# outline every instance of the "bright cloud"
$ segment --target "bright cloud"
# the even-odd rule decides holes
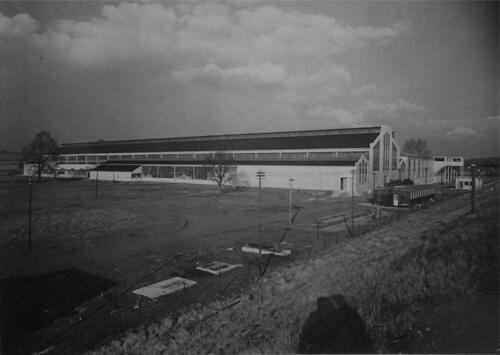
[[[216,63],[210,63],[201,68],[185,68],[172,72],[172,78],[182,81],[190,81],[195,79],[206,80],[213,84],[219,84],[231,87],[265,84],[276,84],[281,83],[287,78],[287,72],[282,66],[274,65],[270,63],[252,64],[244,66],[229,68],[220,68]]]
[[[391,115],[396,114],[403,112],[412,112],[417,113],[425,111],[424,107],[400,99],[395,102],[382,102],[372,101],[359,108],[360,111],[373,112],[371,111],[377,112],[381,112],[386,113]]]
[[[236,67],[245,65],[265,63],[285,63],[289,66],[304,68],[322,62],[336,54],[378,43],[386,43],[406,30],[404,26],[396,24],[391,27],[353,27],[340,24],[334,19],[326,16],[305,14],[291,11],[285,11],[272,6],[261,6],[255,9],[234,9],[228,5],[210,2],[196,5],[180,6],[175,10],[160,4],[150,3],[141,4],[125,3],[104,6],[99,17],[93,17],[86,21],[61,20],[51,24],[41,33],[36,36],[36,42],[41,50],[64,59],[75,65],[113,65],[124,60],[150,56],[176,63],[197,65],[206,64],[211,60],[222,67]],[[22,14],[9,18],[0,16],[0,33],[20,34],[25,35],[32,34],[37,28],[37,22],[27,15]]]
[[[16,15],[11,18],[7,17],[0,13],[0,39],[3,37],[14,37],[30,35],[36,31],[39,27],[39,23],[28,14],[20,14]]]
[[[456,135],[477,135],[477,133],[474,129],[462,126],[458,127],[445,133],[445,134],[449,136]]]

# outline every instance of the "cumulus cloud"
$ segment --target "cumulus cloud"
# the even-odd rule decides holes
[[[343,105],[345,98],[367,96],[376,91],[376,87],[354,82],[348,63],[342,55],[372,46],[385,45],[409,29],[405,25],[394,23],[378,27],[368,26],[350,26],[329,16],[308,14],[259,3],[210,2],[144,3],[121,2],[104,6],[97,15],[84,20],[62,19],[41,25],[26,13],[10,17],[0,14],[0,43],[13,42],[17,54],[32,57],[29,71],[18,66],[17,70],[23,73],[26,84],[36,77],[42,90],[50,86],[56,96],[43,102],[58,102],[57,93],[74,97],[76,103],[90,102],[84,108],[104,115],[121,117],[146,115],[168,117],[165,124],[182,126],[189,115],[191,122],[210,120],[209,115],[221,119],[246,116],[245,122],[261,121],[261,125],[254,128],[249,122],[245,130],[261,130],[271,123],[285,127],[294,120],[297,129],[306,124],[311,126],[362,124],[365,116],[353,105]],[[416,108],[403,101],[396,104],[407,110]],[[376,109],[397,111],[396,107],[389,106]],[[19,62],[11,55],[10,65]],[[67,105],[68,118],[73,108]],[[53,112],[61,112],[60,104]],[[16,37],[22,36],[24,41],[17,41]]]
[[[379,90],[375,85],[371,84],[365,84],[360,86],[351,88],[350,93],[352,96],[357,98],[372,94]]]
[[[182,81],[189,81],[194,79],[205,80],[213,84],[218,84],[230,87],[244,86],[264,84],[276,84],[281,83],[287,78],[287,71],[281,66],[270,63],[252,64],[246,66],[242,66],[229,68],[222,68],[214,63],[210,63],[201,68],[185,68],[172,72],[172,78]]]
[[[425,112],[425,108],[405,100],[399,100],[392,102],[377,102],[375,101],[369,102],[359,109],[362,111],[374,111],[386,113],[390,115],[408,112],[418,113],[419,112]]]
[[[30,35],[36,31],[39,27],[39,23],[28,14],[18,14],[10,18],[4,15],[0,11],[0,39],[3,37],[17,37]]]
[[[345,127],[348,126],[356,125],[360,119],[360,116],[342,108],[338,108],[340,109],[335,109],[329,112],[328,111],[327,117],[333,120],[332,124],[333,123],[337,125]]]
[[[477,134],[477,133],[474,129],[462,126],[461,126],[459,127],[458,127],[445,133],[447,136],[462,135],[469,135],[476,136]]]
[[[251,9],[236,8],[223,3],[180,4],[176,9],[156,3],[131,3],[125,2],[117,5],[107,5],[103,7],[100,16],[91,18],[85,21],[62,20],[49,24],[45,30],[36,36],[36,41],[40,49],[76,65],[113,65],[117,62],[142,57],[154,56],[159,60],[173,61],[178,63],[199,65],[209,58],[223,66],[236,66],[264,63],[290,63],[300,67],[310,66],[312,61],[317,64],[320,57],[323,61],[335,54],[389,41],[406,30],[401,24],[385,27],[353,27],[340,24],[333,18],[321,15],[314,15],[282,10],[273,6],[266,5]],[[21,14],[11,18],[0,16],[0,33],[19,34],[34,32],[38,25],[29,15]]]

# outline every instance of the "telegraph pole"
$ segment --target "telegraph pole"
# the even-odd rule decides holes
[[[98,198],[98,184],[99,170],[96,170],[96,176],[95,191],[96,198]]]
[[[378,223],[380,212],[380,191],[377,195],[377,203],[376,201],[377,206],[376,217],[375,216],[377,226],[378,224]],[[373,201],[375,204],[375,190],[376,182],[375,184],[377,172],[372,172],[373,174]]]
[[[472,179],[471,184],[472,182],[471,191],[471,201],[472,213],[475,214],[476,212],[476,202],[475,204],[476,196],[476,164],[471,164],[471,171]]]
[[[29,195],[29,206],[28,217],[29,221],[28,234],[28,238],[29,236],[28,243],[30,249],[32,246],[32,241],[31,243],[32,235],[32,182],[31,177],[28,181]]]
[[[355,171],[356,170],[352,169],[352,173],[351,192],[351,236],[354,236],[354,183]]]
[[[289,200],[289,224],[292,224],[292,183],[296,180],[292,178],[289,178],[290,185]]]
[[[265,176],[265,172],[259,169],[259,170],[256,174],[257,178],[259,181],[259,191],[258,195],[259,201],[259,227],[258,231],[259,237],[259,259],[261,259],[262,255],[262,223],[261,202],[261,190],[262,180]]]

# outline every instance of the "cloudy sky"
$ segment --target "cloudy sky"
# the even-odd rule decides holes
[[[455,154],[467,156],[499,156],[499,7],[498,2],[307,1],[187,2],[98,2],[68,1],[0,2],[0,148],[19,149],[41,130],[48,130],[60,142],[92,141],[99,139],[125,139],[330,128],[387,124],[396,130],[401,144],[410,137],[425,139],[434,154]]]

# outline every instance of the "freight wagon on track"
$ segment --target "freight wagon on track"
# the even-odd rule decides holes
[[[436,188],[429,185],[407,185],[403,186],[394,186],[375,189],[373,199],[373,203],[387,206],[402,207],[410,207],[414,205],[428,200],[434,196],[436,192]]]

